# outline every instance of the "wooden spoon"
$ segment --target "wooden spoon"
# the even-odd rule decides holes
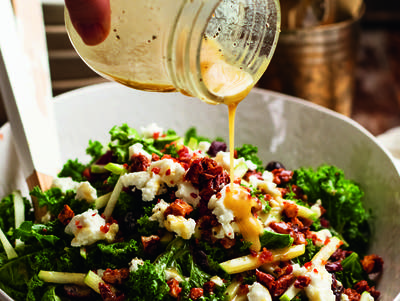
[[[28,186],[30,190],[38,185],[42,190],[46,190],[50,187],[53,177],[57,174],[61,163],[53,109],[51,86],[46,43],[41,4],[39,0],[14,0],[15,14],[10,0],[1,0],[0,5],[0,86],[8,118],[16,145],[17,152],[22,163]],[[43,215],[43,210],[39,210],[34,200],[35,214],[37,219]]]

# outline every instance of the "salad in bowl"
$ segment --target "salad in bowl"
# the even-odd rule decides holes
[[[67,161],[50,189],[44,192],[37,188],[29,193],[41,210],[34,213],[28,200],[15,191],[0,202],[1,253],[0,258],[0,288],[15,300],[247,300],[251,301],[272,300],[376,300],[381,296],[374,282],[382,272],[384,263],[379,254],[367,254],[371,233],[370,212],[364,208],[362,187],[346,177],[343,171],[335,166],[324,164],[316,168],[304,167],[292,170],[285,169],[285,163],[272,158],[264,164],[258,156],[256,147],[247,143],[234,149],[234,164],[233,175],[229,174],[229,152],[222,138],[199,136],[195,128],[191,128],[181,137],[173,129],[164,129],[155,124],[138,129],[122,124],[110,129],[108,144],[90,140],[86,152],[92,158],[85,164],[74,158]],[[235,201],[233,195],[240,195],[240,201]]]

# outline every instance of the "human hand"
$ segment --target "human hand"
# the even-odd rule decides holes
[[[70,16],[71,22],[77,32],[81,37],[85,44],[92,46],[96,45],[104,41],[107,37],[110,31],[111,23],[111,19],[110,0],[65,0],[66,7]]]

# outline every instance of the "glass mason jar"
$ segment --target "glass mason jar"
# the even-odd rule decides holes
[[[164,0],[160,1],[150,0],[110,0],[111,10],[111,31],[107,38],[97,46],[87,46],[75,31],[65,10],[66,27],[73,45],[81,57],[91,68],[104,77],[140,90],[164,92],[177,91],[193,96],[210,103],[231,103],[243,98],[256,83],[266,69],[275,49],[280,29],[280,9],[278,0]]]

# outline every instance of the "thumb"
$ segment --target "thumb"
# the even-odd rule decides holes
[[[65,4],[69,14],[72,24],[77,32],[81,37],[85,44],[92,46],[96,45],[104,41],[107,37],[110,31],[111,23],[111,19],[110,0],[65,0]]]

